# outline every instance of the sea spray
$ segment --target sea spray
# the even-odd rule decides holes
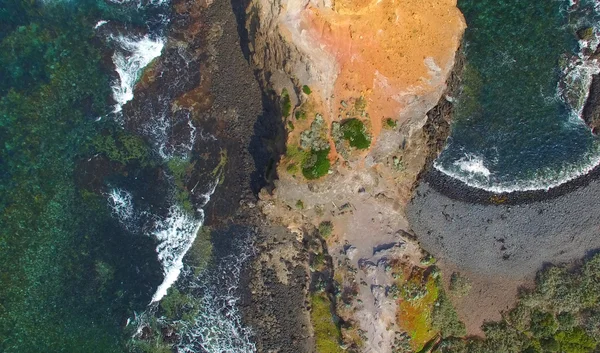
[[[243,324],[238,304],[240,299],[238,292],[240,276],[243,267],[252,254],[253,249],[251,241],[252,237],[251,231],[244,229],[237,230],[232,242],[225,251],[211,266],[198,273],[192,268],[185,265],[180,278],[173,288],[182,296],[189,298],[184,307],[190,310],[178,317],[168,317],[161,315],[164,311],[157,302],[148,306],[147,310],[141,313],[136,313],[134,318],[130,321],[134,331],[132,343],[136,344],[148,338],[141,338],[151,330],[158,332],[169,331],[169,328],[177,327],[177,340],[167,345],[170,349],[176,348],[177,352],[194,353],[253,353],[257,351],[252,339],[252,331]]]
[[[119,45],[112,57],[119,79],[112,84],[113,97],[116,102],[114,109],[114,113],[120,113],[124,104],[133,99],[134,95],[133,91],[135,84],[139,78],[144,68],[155,58],[161,55],[162,50],[164,46],[164,39],[160,38],[153,38],[149,35],[145,35],[141,37],[119,35],[110,37]]]

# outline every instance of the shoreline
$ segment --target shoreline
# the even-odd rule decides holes
[[[458,179],[452,177],[438,170],[432,166],[427,170],[424,173],[418,184],[425,183],[438,192],[454,200],[476,204],[491,205],[517,205],[555,199],[581,188],[584,188],[592,182],[600,177],[600,164],[588,173],[551,188],[547,190],[543,189],[538,190],[518,191],[497,193],[470,186]]]

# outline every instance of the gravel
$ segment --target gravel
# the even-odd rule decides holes
[[[430,172],[416,189],[415,194],[407,209],[407,215],[412,228],[423,248],[438,258],[455,264],[458,268],[486,275],[502,275],[517,279],[531,277],[546,264],[569,262],[583,257],[600,247],[600,219],[596,207],[600,202],[600,180],[593,175],[564,186],[560,191],[525,193],[510,195],[486,195],[444,177],[435,172]]]

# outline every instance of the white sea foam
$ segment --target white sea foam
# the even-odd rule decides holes
[[[132,223],[135,219],[135,215],[132,195],[127,191],[123,189],[117,188],[113,188],[108,194],[108,202],[113,214],[125,227],[129,229],[132,225]]]
[[[177,138],[184,141],[177,144],[172,144],[170,140],[172,133],[174,123],[176,123],[174,115],[167,116],[166,112],[162,114],[159,117],[148,122],[143,129],[145,134],[152,137],[152,139],[160,156],[166,160],[176,157],[177,158],[187,158],[192,150],[197,136],[197,129],[191,120],[191,113],[186,110],[184,119],[181,114],[177,115],[178,118],[186,120],[186,124],[189,128],[189,136],[184,139],[181,135]],[[183,121],[179,121],[181,124]]]
[[[189,215],[178,206],[172,206],[169,211],[167,218],[157,223],[153,235],[159,242],[159,244],[156,249],[159,260],[163,268],[164,278],[152,298],[151,303],[158,302],[166,295],[168,290],[177,280],[183,267],[183,258],[192,245],[201,226],[204,220],[203,213],[204,212],[200,211],[201,217],[197,219]]]
[[[114,112],[117,113],[121,111],[123,105],[133,99],[134,95],[133,90],[135,84],[139,78],[142,71],[153,59],[161,55],[162,50],[164,46],[164,39],[160,38],[152,38],[147,35],[140,37],[129,37],[120,35],[115,37],[110,37],[118,44],[119,48],[114,53],[112,58],[120,79],[112,84],[113,97],[117,103],[114,107]]]
[[[205,271],[202,275],[194,277],[187,287],[193,291],[199,290],[202,294],[201,301],[201,308],[196,318],[182,329],[180,333],[180,341],[177,346],[179,352],[192,353],[202,352],[217,353],[256,353],[256,348],[251,339],[251,331],[243,325],[238,305],[239,299],[237,292],[242,266],[251,254],[252,247],[249,241],[249,234],[236,234],[238,241],[231,255],[221,259],[217,270],[211,272]]]
[[[592,55],[597,49],[600,43],[600,24],[598,23],[591,27],[592,33],[588,38],[579,39],[577,52],[567,57],[565,64],[562,68],[562,78],[557,87],[557,93],[571,110],[570,121],[575,122],[582,123],[582,117],[583,109],[588,97],[593,75],[600,73],[600,64],[596,58]],[[578,2],[569,4],[569,12],[576,11],[580,4]],[[600,7],[597,2],[594,11],[598,14]]]
[[[175,205],[170,208],[167,218],[156,223],[153,236],[160,242],[156,249],[159,260],[163,268],[164,278],[152,298],[151,303],[158,302],[166,295],[169,288],[176,282],[180,275],[183,267],[183,258],[192,245],[204,221],[204,211],[200,208],[197,210],[201,217],[196,218],[187,213],[178,206]],[[206,193],[202,195],[203,202],[198,207],[204,207],[210,200],[210,198],[216,189],[218,182],[214,182]]]
[[[106,24],[107,23],[109,22],[105,20],[101,20],[99,21],[98,21],[94,27],[94,29],[97,29],[102,26]]]
[[[464,157],[454,162],[454,165],[464,172],[474,175],[480,175],[488,179],[491,173],[488,168],[485,167],[482,157],[476,156],[472,154],[466,154]]]
[[[554,188],[591,172],[596,166],[600,165],[600,147],[596,146],[594,150],[589,152],[582,157],[583,161],[581,164],[577,164],[565,166],[558,171],[550,170],[541,170],[531,177],[525,180],[497,181],[491,180],[482,180],[469,173],[459,172],[445,168],[436,161],[433,166],[439,171],[472,187],[477,188],[496,193],[508,193],[522,191],[548,190]]]

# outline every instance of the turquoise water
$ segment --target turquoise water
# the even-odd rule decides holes
[[[455,119],[447,146],[435,163],[436,168],[472,186],[498,192],[520,190],[547,189],[585,173],[600,161],[600,143],[578,116],[587,93],[585,89],[595,68],[580,51],[582,45],[592,46],[598,43],[579,43],[576,30],[596,25],[600,19],[592,1],[582,1],[580,6],[574,8],[566,1],[494,0],[459,0],[458,4],[466,19],[468,27],[465,34],[466,67],[463,76],[463,87],[456,99]]]

